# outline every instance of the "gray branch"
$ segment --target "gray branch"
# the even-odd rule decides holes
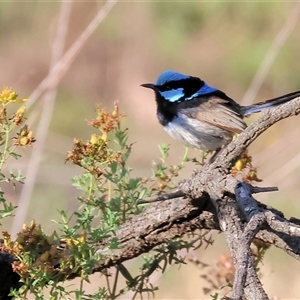
[[[252,276],[255,276],[255,280],[257,281],[256,288],[256,292],[258,292],[258,299],[266,299],[267,297],[259,281],[255,272],[254,265],[254,260],[251,255],[251,251],[250,247],[251,243],[263,224],[266,220],[266,217],[262,209],[260,209],[256,201],[252,196],[251,192],[252,186],[246,183],[238,183],[236,187],[236,202],[241,211],[245,216],[248,222],[245,227],[240,237],[240,240],[237,246],[237,250],[236,267],[235,277],[233,287],[233,294],[232,299],[242,299],[244,292],[245,285],[248,273],[252,273]]]
[[[239,263],[248,260],[246,279],[242,279],[240,285],[245,286],[244,293],[247,299],[269,299],[264,291],[253,266],[253,259],[248,252],[247,258],[240,257],[238,246],[242,238],[250,243],[263,222],[254,218],[245,232],[236,203],[235,190],[239,183],[229,172],[231,167],[245,149],[263,132],[279,120],[298,114],[300,110],[300,99],[298,98],[290,102],[267,112],[248,128],[234,141],[221,151],[212,164],[205,165],[201,170],[195,170],[190,179],[184,180],[179,186],[180,190],[189,198],[178,198],[150,205],[143,214],[135,217],[124,226],[116,235],[123,246],[120,252],[104,261],[99,263],[96,269],[98,271],[141,254],[162,243],[191,231],[201,228],[212,229],[221,229],[225,234],[228,246],[231,252],[237,268]],[[255,201],[255,204],[251,203],[247,206],[253,214],[261,207],[269,212],[266,216],[269,225],[262,228],[256,236],[262,240],[273,244],[298,259],[300,258],[300,244],[298,226],[295,221],[290,222],[284,218],[282,213],[261,204]],[[269,190],[276,190],[276,188],[262,188],[252,187],[252,192],[259,192]],[[248,235],[252,228],[253,222],[256,226],[249,238]],[[99,252],[103,253],[104,249],[100,246]],[[170,199],[165,194],[163,198]],[[287,235],[286,231],[294,234]],[[236,291],[239,297],[240,292]]]
[[[143,213],[134,217],[122,226],[116,233],[121,248],[112,253],[105,247],[114,236],[93,245],[98,253],[104,254],[104,259],[98,262],[93,271],[98,272],[138,256],[169,240],[182,236],[188,232],[192,232],[198,229],[214,229],[223,231],[234,261],[238,275],[235,282],[234,297],[240,299],[242,292],[248,300],[268,299],[255,271],[253,258],[247,250],[244,255],[238,245],[243,241],[244,249],[248,249],[254,236],[281,249],[298,260],[300,259],[300,220],[294,218],[287,220],[282,213],[273,208],[265,206],[254,199],[245,205],[246,210],[238,208],[235,194],[240,182],[230,174],[231,167],[241,154],[258,136],[275,123],[285,118],[299,114],[300,110],[300,97],[290,102],[268,111],[252,124],[235,140],[222,150],[212,163],[205,165],[202,169],[194,171],[191,177],[179,184],[179,191],[175,192],[176,198],[164,195],[164,198],[171,199],[150,204]],[[253,187],[251,193],[263,191]],[[250,217],[248,224],[245,220]],[[263,211],[264,217],[259,213]],[[4,283],[0,280],[0,286]]]

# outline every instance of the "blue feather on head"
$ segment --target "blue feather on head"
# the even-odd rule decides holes
[[[176,72],[172,70],[168,70],[164,72],[158,77],[158,78],[155,84],[156,85],[161,86],[168,82],[173,81],[177,81],[186,79],[190,78],[190,76],[182,74],[178,72]]]

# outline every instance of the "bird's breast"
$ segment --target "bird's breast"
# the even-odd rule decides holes
[[[199,120],[191,118],[179,112],[172,120],[166,123],[164,117],[158,114],[158,118],[161,118],[160,122],[171,137],[175,139],[189,147],[204,150],[209,150],[213,151],[221,147],[231,141],[233,133],[223,129]]]

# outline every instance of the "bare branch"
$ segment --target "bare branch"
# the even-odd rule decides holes
[[[251,186],[250,191],[251,189],[251,193],[261,193],[268,192],[279,191],[278,187],[263,187]]]
[[[232,165],[233,161],[235,161],[248,146],[265,131],[270,127],[279,121],[289,117],[298,115],[300,112],[300,96],[291,101],[275,108],[269,110],[260,117],[248,127],[231,143],[225,148],[221,152],[216,158],[212,167],[218,167],[218,165],[222,165],[219,167],[227,168]],[[226,165],[222,164],[223,159]]]
[[[64,55],[63,54],[63,47],[67,31],[68,17],[69,17],[72,3],[71,1],[63,1],[57,31],[52,57],[50,69],[48,74],[30,96],[30,101],[27,105],[28,109],[46,90],[47,92],[44,97],[44,103],[40,123],[38,127],[36,146],[31,156],[28,166],[30,166],[26,172],[27,183],[24,187],[21,193],[17,215],[14,219],[11,232],[13,236],[18,232],[24,222],[29,203],[34,186],[43,150],[47,135],[47,131],[51,120],[56,96],[56,88],[62,78],[68,70],[77,55],[85,44],[88,39],[102,21],[107,15],[111,9],[117,2],[117,0],[108,0],[99,11],[95,17]]]
[[[181,190],[177,190],[177,191],[169,193],[161,194],[157,196],[151,197],[144,199],[138,199],[136,202],[137,205],[142,204],[151,203],[156,202],[163,201],[171,199],[173,199],[185,196],[185,195]]]
[[[232,299],[242,299],[244,294],[244,290],[248,272],[255,273],[255,269],[254,260],[251,255],[251,251],[250,247],[251,243],[265,221],[266,217],[251,194],[251,186],[246,183],[238,183],[236,190],[236,199],[238,205],[249,221],[246,225],[241,236],[238,245],[237,255],[236,262],[236,267],[235,278],[233,286],[233,295]],[[256,285],[257,291],[261,297],[260,299],[265,299],[266,295],[260,283]]]
[[[279,32],[275,38],[273,43],[267,53],[252,81],[240,104],[245,105],[250,104],[250,103],[256,95],[273,63],[276,57],[295,27],[299,20],[300,8],[300,2],[298,1],[295,6],[291,11],[284,24]]]
[[[115,234],[105,240],[93,245],[97,253],[103,255],[103,259],[96,264],[93,271],[98,272],[138,256],[152,249],[156,246],[201,228],[221,230],[225,233],[226,240],[236,266],[248,260],[246,282],[244,282],[244,269],[240,270],[242,278],[236,284],[240,286],[245,284],[244,293],[248,300],[268,299],[260,281],[253,267],[253,259],[249,254],[243,256],[239,247],[241,240],[245,240],[245,245],[249,245],[254,235],[263,222],[261,218],[255,219],[247,224],[242,220],[240,211],[237,206],[235,191],[240,182],[230,174],[230,168],[244,150],[248,146],[263,132],[269,127],[280,120],[298,114],[300,110],[300,97],[290,102],[267,112],[251,125],[235,140],[222,150],[213,163],[205,165],[201,170],[196,170],[190,178],[181,182],[178,188],[187,196],[152,204],[142,213],[134,217],[123,225]],[[300,257],[300,225],[300,221],[294,218],[292,222],[284,218],[283,213],[259,203],[254,198],[255,204],[249,205],[257,211],[263,211],[268,224],[263,226],[256,236],[264,242],[268,242],[282,249],[297,259]],[[116,236],[121,247],[112,253],[106,246]],[[236,288],[236,296],[240,296],[241,292]],[[256,192],[263,189],[251,188]]]
[[[15,236],[25,221],[31,198],[32,192],[36,182],[36,179],[39,168],[42,155],[47,138],[47,133],[52,117],[57,93],[56,86],[54,86],[46,91],[48,92],[44,94],[42,112],[37,131],[38,138],[28,163],[28,167],[26,171],[26,177],[27,179],[26,184],[23,188],[19,200],[19,205],[16,211],[16,215],[12,224],[11,235]],[[62,55],[68,29],[69,18],[71,13],[72,3],[63,1],[58,22],[56,36],[54,42],[50,70],[54,67],[61,57]]]
[[[242,235],[239,245],[239,249],[237,253],[237,259],[235,277],[233,287],[233,294],[232,299],[242,299],[244,292],[245,285],[248,273],[250,269],[254,274],[255,270],[254,261],[251,252],[250,245],[257,233],[260,229],[265,221],[266,218],[264,214],[260,212],[254,215],[246,226]],[[261,296],[264,300],[266,295],[262,287],[259,283],[256,290]]]
[[[72,45],[68,50],[61,58],[51,69],[49,73],[30,96],[30,101],[27,106],[30,107],[41,95],[46,89],[55,87],[59,82],[68,70],[73,61],[84,45],[90,36],[107,15],[115,4],[117,3],[117,0],[108,0],[99,11],[95,17],[82,33]]]

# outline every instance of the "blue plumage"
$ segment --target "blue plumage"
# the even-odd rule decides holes
[[[167,70],[160,75],[156,81],[155,86],[161,86],[163,90],[160,92],[161,96],[167,100],[171,102],[192,100],[194,98],[214,92],[219,89],[212,87],[208,85],[204,82],[198,87],[201,87],[188,97],[184,90],[185,89],[181,87],[170,89],[165,90],[163,89],[164,85],[168,85],[171,82],[180,83],[184,86],[184,82],[188,82],[189,79],[191,79],[191,76],[185,75],[171,70]]]
[[[167,70],[160,75],[157,80],[154,86],[159,87],[157,90],[164,99],[171,102],[184,101],[193,100],[193,99],[203,95],[209,94],[213,92],[218,91],[218,89],[210,86],[205,83],[197,78],[198,84],[194,85],[192,89],[184,83],[189,83],[194,81],[193,77],[176,72],[171,70]]]
[[[184,89],[182,88],[177,88],[179,89],[174,89],[167,91],[160,92],[161,96],[168,101],[173,102],[180,101],[181,99],[185,100],[189,100],[185,98]]]
[[[246,128],[246,124],[243,119],[245,116],[282,104],[300,96],[300,91],[295,92],[249,106],[241,106],[217,88],[210,86],[199,78],[182,74],[171,70],[162,73],[158,78],[155,84],[142,84],[143,87],[154,89],[157,106],[157,115],[159,122],[163,125],[165,130],[175,139],[185,144],[190,147],[205,150],[216,150],[229,143],[235,133],[240,133]]]
[[[181,73],[170,70],[166,70],[168,71],[163,72],[158,78],[155,84],[161,86],[171,81],[177,81],[181,80],[188,79],[190,76],[182,74]]]

